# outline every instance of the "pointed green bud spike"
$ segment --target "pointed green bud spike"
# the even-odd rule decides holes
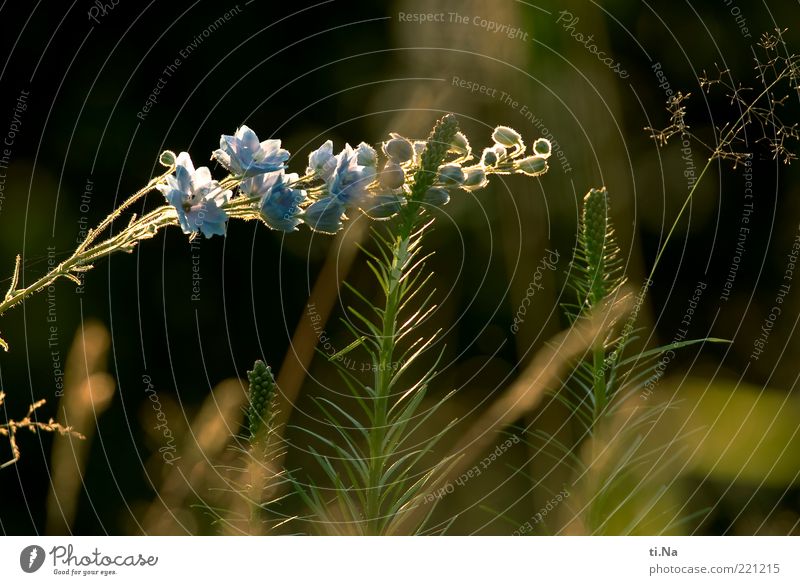
[[[442,163],[458,131],[458,122],[454,114],[447,114],[435,125],[427,141],[421,156],[421,166],[414,176],[411,198],[418,201],[423,199],[427,191],[433,184],[437,177],[439,167]]]
[[[598,303],[610,292],[607,288],[606,277],[607,269],[606,262],[611,244],[610,238],[612,231],[610,220],[607,189],[603,188],[599,189],[591,189],[584,198],[584,202],[582,218],[582,236],[590,281],[589,291],[590,301],[593,306]]]
[[[269,366],[259,359],[254,365],[252,370],[247,372],[249,383],[249,399],[250,403],[247,414],[249,431],[251,440],[255,438],[262,427],[271,418],[270,405],[275,392],[276,386],[274,377]]]

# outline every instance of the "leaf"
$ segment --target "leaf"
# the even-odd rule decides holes
[[[331,361],[337,360],[351,351],[356,348],[362,345],[367,338],[366,336],[361,336],[352,342],[347,346],[338,352],[332,355],[328,358],[330,362]]]
[[[626,365],[630,363],[636,362],[642,359],[661,354],[668,351],[706,342],[711,343],[731,343],[731,341],[725,339],[708,337],[704,338],[682,341],[669,344],[658,347],[627,358],[618,362],[619,365]]]

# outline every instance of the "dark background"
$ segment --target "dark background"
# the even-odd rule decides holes
[[[450,366],[436,391],[459,388],[457,408],[465,410],[511,378],[530,357],[526,352],[565,324],[556,314],[575,237],[578,202],[589,186],[608,186],[628,277],[638,287],[687,192],[678,140],[660,151],[642,128],[667,125],[663,91],[650,67],[659,61],[674,91],[692,92],[687,120],[696,133],[712,143],[713,128],[731,117],[725,92],[705,96],[698,86],[699,73],[728,67],[737,81],[753,85],[753,47],[762,31],[796,24],[800,11],[797,2],[738,3],[752,38],[745,38],[725,2],[530,2],[495,1],[373,2],[335,0],[315,5],[254,0],[206,38],[201,33],[236,4],[221,2],[120,2],[94,23],[86,17],[94,3],[0,4],[0,136],[5,134],[21,90],[31,92],[14,144],[0,215],[0,265],[10,277],[15,254],[22,253],[26,283],[46,270],[49,245],[61,257],[74,247],[82,214],[92,226],[160,170],[156,160],[161,150],[189,151],[198,167],[206,163],[220,136],[246,123],[264,139],[278,136],[293,155],[289,167],[302,173],[308,152],[329,137],[336,144],[380,141],[390,131],[422,138],[441,113],[454,111],[476,149],[486,145],[495,124],[511,124],[531,142],[541,134],[511,106],[452,86],[453,75],[508,92],[540,117],[559,142],[570,164],[568,173],[553,157],[550,172],[541,179],[497,178],[485,191],[452,202],[427,245],[439,252],[432,262],[443,303],[431,326],[455,323],[445,334]],[[218,382],[243,375],[258,357],[279,368],[311,287],[334,241],[303,230],[285,237],[253,223],[231,222],[227,237],[200,241],[201,300],[192,301],[192,252],[185,236],[172,227],[136,249],[101,262],[87,276],[83,295],[67,280],[56,285],[58,349],[65,356],[83,319],[94,318],[109,327],[113,341],[108,370],[118,382],[113,403],[99,419],[73,530],[77,533],[142,533],[136,503],[153,499],[153,486],[143,464],[155,451],[140,429],[149,423],[142,375],[149,374],[164,403],[176,404],[175,416],[190,416]],[[749,387],[755,406],[763,392],[785,398],[778,422],[795,431],[799,404],[794,395],[800,349],[794,337],[800,295],[793,289],[760,360],[749,360],[754,341],[776,295],[800,217],[797,166],[779,167],[764,149],[754,145],[755,213],[729,302],[719,300],[735,248],[742,207],[742,166],[714,165],[660,264],[643,316],[657,342],[670,342],[698,279],[709,283],[691,335],[733,338],[733,344],[686,351],[670,366],[669,379],[706,380],[732,395]],[[787,533],[798,528],[797,451],[786,462],[781,449],[756,455],[782,461],[785,478],[764,484],[741,462],[739,474],[694,466],[675,477],[676,490],[706,513],[679,529],[687,533]],[[48,399],[41,415],[57,417],[45,292],[2,315],[0,331],[12,350],[0,356],[0,385],[7,395],[2,418],[20,417],[33,399]],[[20,435],[21,461],[0,472],[0,531],[9,535],[44,532],[50,436]],[[513,315],[545,248],[561,251],[561,261],[517,337],[508,332]],[[511,39],[472,25],[402,23],[399,11],[474,14],[523,28],[528,40]],[[621,80],[555,23],[561,9],[581,18],[575,29],[590,34],[631,76]],[[178,66],[144,120],[136,118],[163,71],[199,34],[203,40]],[[461,532],[510,533],[512,529],[487,517],[460,525]],[[336,310],[326,329],[338,345],[348,343]],[[356,262],[350,281],[372,287],[362,264]],[[785,103],[785,119],[799,119],[796,93]],[[333,379],[328,367],[315,361],[311,371],[321,380]],[[80,210],[86,181],[94,183],[87,214]],[[698,171],[708,155],[696,144],[692,153]],[[743,418],[729,421],[733,431],[752,422],[745,407]],[[297,423],[312,414],[301,398]],[[791,27],[784,37],[797,48],[798,30]],[[145,207],[159,204],[161,195],[152,193]]]

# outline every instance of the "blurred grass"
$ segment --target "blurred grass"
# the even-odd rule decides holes
[[[684,441],[688,456],[686,472],[725,483],[744,482],[767,487],[788,487],[800,484],[800,422],[800,397],[783,390],[727,380],[717,380],[710,383],[701,379],[691,378],[679,386],[675,396],[681,402],[670,421],[669,430],[674,433],[683,428],[699,430]]]

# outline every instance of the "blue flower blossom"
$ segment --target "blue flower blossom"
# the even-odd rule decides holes
[[[242,177],[249,177],[264,173],[277,171],[284,168],[284,163],[289,157],[289,152],[281,148],[281,140],[267,140],[260,143],[257,136],[248,126],[242,125],[233,136],[222,135],[220,141],[220,149],[214,151],[212,156],[233,174]]]
[[[376,167],[378,162],[377,157],[377,153],[373,147],[365,142],[361,142],[358,146],[356,151],[357,153],[357,164],[368,167]]]
[[[357,152],[352,149],[348,143],[345,147],[336,157],[337,165],[327,183],[328,194],[339,202],[346,206],[358,205],[366,194],[368,185],[373,182],[376,172],[374,167],[358,165]]]
[[[308,174],[315,173],[322,179],[326,181],[332,176],[337,164],[337,160],[333,153],[333,142],[328,140],[316,150],[309,154],[308,166],[306,171]]]
[[[333,143],[329,140],[309,155],[308,173],[314,173],[326,182],[326,195],[305,209],[302,215],[303,221],[314,231],[331,234],[335,233],[342,228],[342,219],[347,208],[358,206],[368,194],[367,188],[374,180],[377,171],[371,163],[377,163],[377,154],[372,147],[362,142],[357,149],[353,149],[348,143],[338,155],[333,155]]]
[[[302,217],[305,222],[312,230],[327,234],[334,234],[342,228],[342,220],[345,210],[345,205],[334,197],[325,197],[320,199],[305,209]]]
[[[296,231],[297,226],[303,221],[298,217],[300,211],[300,204],[306,200],[306,193],[302,190],[293,188],[289,185],[298,180],[298,174],[287,174],[282,170],[276,172],[258,175],[242,182],[241,187],[242,192],[251,196],[260,196],[259,206],[263,220],[270,228],[287,232]]]
[[[213,180],[207,167],[195,169],[188,153],[181,151],[176,160],[176,173],[166,177],[166,185],[160,184],[155,187],[165,196],[168,203],[176,208],[180,226],[185,234],[201,232],[207,238],[213,235],[225,235],[226,224],[228,216],[222,206],[230,199],[231,191],[221,189],[218,182]]]

